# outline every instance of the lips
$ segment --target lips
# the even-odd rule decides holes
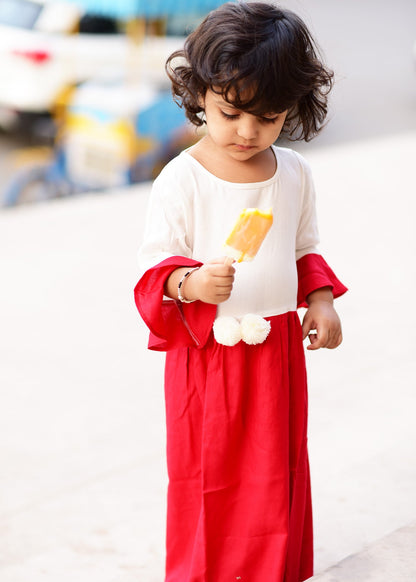
[[[253,149],[255,147],[251,145],[247,145],[235,144],[236,149],[238,149],[240,151],[249,151]]]

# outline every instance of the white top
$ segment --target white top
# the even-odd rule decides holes
[[[203,262],[223,256],[223,245],[243,208],[273,209],[273,224],[254,260],[250,262],[235,263],[236,273],[232,294],[228,300],[218,306],[217,317],[227,315],[241,317],[248,313],[255,313],[265,317],[297,310],[297,279],[296,260],[309,253],[317,253],[318,234],[315,207],[315,194],[309,166],[302,156],[290,149],[272,146],[276,157],[277,168],[273,177],[265,181],[253,183],[236,183],[223,180],[213,175],[186,151],[168,163],[154,182],[149,203],[144,239],[138,254],[141,273],[165,259],[175,255],[185,256]]]

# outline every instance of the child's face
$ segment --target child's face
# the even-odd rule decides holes
[[[277,113],[271,112],[262,117],[237,109],[212,90],[207,90],[204,101],[204,105],[208,135],[213,145],[217,148],[218,152],[240,162],[248,160],[267,149],[274,143],[280,134],[286,118],[287,112]]]

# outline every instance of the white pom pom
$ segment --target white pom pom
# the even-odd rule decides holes
[[[230,316],[224,316],[216,319],[213,326],[214,337],[218,343],[227,346],[233,346],[237,344],[241,339],[241,335],[240,324],[236,319]]]
[[[262,343],[266,340],[271,328],[270,322],[267,321],[260,316],[255,314],[246,314],[241,321],[241,335],[244,342],[250,345],[254,345]]]

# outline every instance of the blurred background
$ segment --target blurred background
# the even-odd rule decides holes
[[[3,130],[2,149],[3,205],[8,206],[18,203],[125,185],[154,178],[166,162],[183,147],[195,141],[195,136],[186,125],[183,112],[173,103],[164,67],[165,58],[181,45],[186,34],[191,31],[209,9],[220,3],[213,1],[148,2],[140,1],[102,2],[95,0],[70,0],[66,2],[45,0],[3,0],[0,4],[0,126]]]
[[[219,2],[189,1],[147,3],[129,0],[114,3],[95,0],[44,1],[36,0],[0,0],[0,200],[2,207],[18,203],[125,185],[153,178],[168,159],[197,137],[185,123],[183,112],[173,104],[164,67],[165,57],[181,46],[184,36],[194,28],[206,10]],[[326,130],[309,145],[314,147],[381,135],[415,127],[415,68],[414,3],[409,0],[399,0],[393,10],[387,1],[368,0],[364,2],[336,3],[326,0],[300,1],[292,0],[284,4],[303,16],[314,32],[328,63],[336,72],[336,83],[332,97],[331,120]]]
[[[182,112],[172,101],[163,62],[218,1],[61,1],[0,0],[0,440],[0,582],[73,582],[160,582],[163,578],[163,548],[166,478],[164,461],[163,356],[147,351],[147,332],[134,307],[132,292],[137,276],[135,253],[141,240],[147,200],[153,179],[169,158],[198,138],[186,123]],[[416,428],[414,422],[415,316],[408,302],[416,285],[414,216],[416,212],[414,169],[416,150],[416,3],[412,0],[348,0],[285,0],[282,5],[297,12],[308,23],[336,76],[328,124],[313,142],[290,144],[309,159],[316,181],[322,246],[326,258],[351,291],[337,302],[346,337],[340,350],[307,355],[310,391],[310,446],[316,534],[316,569],[318,573],[416,518]],[[370,579],[368,572],[354,579]]]

